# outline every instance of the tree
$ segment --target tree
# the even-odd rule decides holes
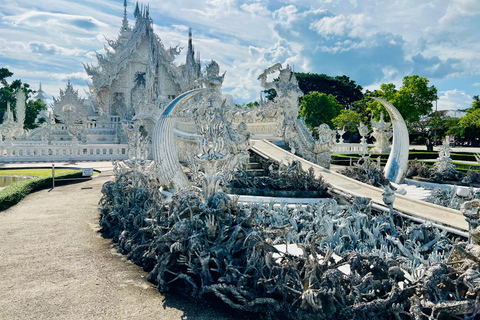
[[[473,99],[471,107],[465,110],[467,114],[459,120],[459,126],[462,130],[460,131],[458,135],[466,139],[472,140],[476,140],[480,135],[480,99],[477,94]]]
[[[332,120],[333,123],[336,128],[345,128],[346,131],[351,132],[356,132],[359,125],[362,120],[362,118],[360,114],[354,111],[350,110],[341,110],[341,113],[336,117]]]
[[[427,151],[433,151],[434,144],[436,140],[442,140],[445,136],[450,127],[455,123],[457,119],[453,119],[447,116],[442,111],[438,111],[432,113],[428,116],[417,122],[410,123],[410,131],[413,137],[417,138],[412,142],[415,144],[425,144],[427,148]]]
[[[346,75],[332,77],[325,74],[305,73],[295,73],[300,88],[305,95],[315,92],[319,92],[327,94],[331,94],[336,98],[339,103],[345,107],[348,107],[356,101],[363,99],[362,87],[358,85]],[[264,91],[268,100],[273,100],[276,96],[275,90],[270,89]]]
[[[305,73],[295,73],[301,90],[305,94],[309,94],[313,92],[319,92],[333,95],[340,104],[345,107],[349,107],[354,102],[363,99],[362,87],[358,85],[346,75],[332,77],[325,74]]]
[[[479,95],[475,95],[474,97],[473,95],[473,100],[470,108],[466,108],[468,109],[464,110],[468,113],[470,113],[476,110],[480,109],[480,97]]]
[[[18,79],[13,81],[9,84],[6,79],[14,74],[5,68],[0,68],[0,85],[1,83],[0,92],[0,123],[4,121],[4,117],[7,107],[9,101],[13,113],[16,109],[16,95],[19,90],[23,91],[27,99],[36,92],[31,90],[29,84],[25,83]],[[46,105],[39,100],[35,101],[29,100],[26,104],[24,128],[27,129],[32,129],[36,127],[35,120],[39,112],[46,109]]]
[[[313,129],[326,122],[330,127],[333,127],[333,124],[332,120],[340,114],[342,107],[332,94],[328,95],[324,93],[314,92],[304,96],[301,101],[302,107],[299,113],[300,117],[304,117],[306,125],[312,129]]]
[[[253,101],[255,102],[250,102],[246,104],[246,107],[258,107],[260,105],[258,101]]]
[[[407,123],[416,122],[420,121],[421,117],[429,115],[433,109],[433,103],[437,98],[437,89],[433,86],[428,86],[429,82],[429,79],[415,75],[410,76],[405,76],[400,90],[396,90],[395,85],[391,83],[387,84],[382,84],[380,90],[374,92],[373,95],[376,95],[392,103],[399,111]]]

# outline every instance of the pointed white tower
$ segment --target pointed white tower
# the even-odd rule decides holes
[[[38,100],[39,98],[45,105],[46,103],[46,98],[44,94],[45,93],[42,89],[42,85],[40,81],[39,88],[37,91],[37,93],[33,98],[34,100]]]

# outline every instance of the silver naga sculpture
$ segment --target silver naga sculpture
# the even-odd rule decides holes
[[[209,198],[219,191],[220,183],[226,184],[233,176],[235,169],[245,169],[248,164],[249,158],[248,150],[251,146],[250,135],[244,123],[240,123],[235,131],[232,126],[232,121],[228,119],[227,114],[221,106],[216,108],[206,107],[206,102],[202,101],[195,113],[195,121],[200,139],[198,145],[198,152],[194,156],[189,158],[189,165],[192,175],[192,179],[197,185],[201,185],[205,199]]]
[[[389,153],[391,150],[390,138],[393,136],[393,132],[391,130],[391,123],[385,121],[384,118],[383,111],[378,122],[377,122],[372,119],[371,122],[373,130],[372,136],[376,139],[374,143],[375,147],[371,150],[373,154],[374,153]]]
[[[266,89],[274,89],[277,95],[274,99],[274,103],[280,114],[277,125],[277,135],[283,137],[286,143],[291,147],[292,153],[297,153],[308,160],[318,164],[326,168],[330,168],[330,158],[335,142],[335,133],[326,125],[322,125],[318,128],[319,132],[319,139],[317,142],[312,136],[312,132],[306,125],[303,120],[297,118],[299,110],[298,101],[303,94],[299,87],[295,75],[290,67],[282,68],[281,64],[277,63],[264,71],[258,78],[261,82],[261,86]],[[278,81],[267,82],[267,75],[280,71]]]
[[[25,132],[23,126],[24,126],[25,116],[26,102],[25,93],[21,90],[19,90],[16,95],[16,101],[15,116],[11,109],[10,103],[11,102],[7,101],[7,109],[4,116],[4,121],[0,127],[0,142],[1,144],[5,138],[5,143],[11,143],[13,139],[17,139],[21,137]]]
[[[195,120],[200,141],[200,154],[193,158],[198,162],[192,168],[194,179],[203,179],[207,197],[215,191],[219,181],[219,176],[225,175],[236,167],[245,166],[248,162],[248,150],[250,146],[250,136],[244,123],[240,123],[235,131],[232,125],[231,116],[222,99],[220,90],[225,74],[220,75],[218,64],[213,61],[207,66],[206,76],[197,81],[197,85],[206,87],[192,90],[179,96],[166,107],[162,115],[157,122],[153,132],[153,152],[155,161],[159,161],[159,174],[162,184],[173,182],[178,189],[189,189],[191,185],[181,168],[175,146],[173,130],[176,116],[188,100],[199,94],[200,98],[198,103],[192,105],[187,111]],[[195,162],[190,158],[191,163]]]
[[[195,155],[193,161],[190,159],[190,167],[193,180],[202,186],[204,197],[206,200],[219,191],[218,189],[221,181],[226,178],[227,166],[232,154],[228,154],[225,148],[224,138],[225,130],[225,124],[219,121],[215,121],[215,113],[210,113],[209,121],[205,124],[200,124],[198,132],[201,138],[198,144],[199,149],[199,153]]]

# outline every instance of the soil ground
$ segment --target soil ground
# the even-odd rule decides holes
[[[161,295],[152,284],[146,281],[147,274],[139,267],[128,261],[112,247],[111,240],[103,238],[99,232],[98,215],[98,202],[101,197],[101,188],[104,182],[113,178],[106,172],[90,181],[44,190],[31,194],[15,206],[0,213],[0,319],[187,319],[246,319],[233,310],[214,308],[204,302],[196,302],[172,295]]]

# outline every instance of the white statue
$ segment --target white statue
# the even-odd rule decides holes
[[[345,127],[342,128],[340,129],[341,128],[337,129],[338,136],[339,134],[339,139],[338,143],[341,144],[344,142],[343,135],[344,135],[346,131],[345,132]]]
[[[316,155],[316,162],[323,167],[329,169],[330,167],[331,154],[333,150],[333,146],[335,145],[336,141],[336,137],[335,131],[331,129],[327,124],[321,124],[317,129],[319,135],[318,139],[315,143],[314,152]]]
[[[444,173],[447,171],[452,170],[450,171],[455,171],[455,165],[451,162],[452,160],[450,156],[451,152],[451,148],[449,144],[449,139],[447,135],[443,141],[442,146],[440,146],[439,151],[439,155],[434,165],[435,171],[439,173]]]
[[[379,122],[377,122],[372,119],[371,122],[373,130],[372,136],[375,138],[375,143],[374,141],[375,147],[370,151],[373,153],[389,153],[391,149],[390,139],[393,135],[393,132],[391,130],[391,123],[385,122],[383,113],[382,111]]]
[[[0,127],[0,142],[3,140],[2,135],[7,143],[11,143],[13,139],[17,139],[17,140],[23,136],[25,132],[24,127],[25,116],[26,102],[25,94],[23,90],[19,89],[16,95],[16,103],[15,114],[12,112],[10,103],[11,102],[7,101],[7,109],[4,116],[4,120]]]
[[[358,129],[359,133],[361,136],[362,137],[360,142],[362,146],[362,153],[366,153],[367,151],[367,137],[370,131],[367,125],[361,122],[359,123]]]

